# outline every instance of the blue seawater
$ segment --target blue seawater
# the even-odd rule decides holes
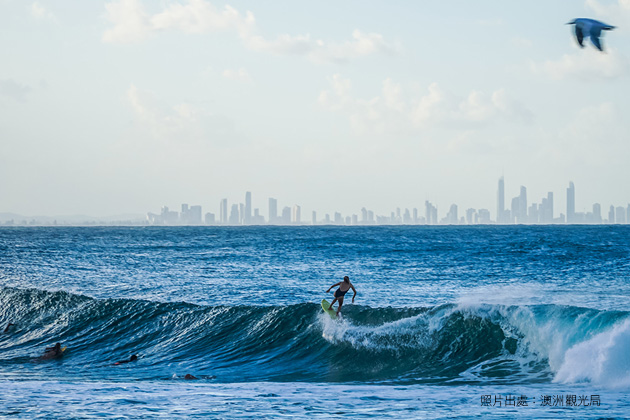
[[[0,227],[0,333],[9,322],[16,324],[0,336],[0,417],[17,418],[253,418],[630,418],[630,226],[489,226],[303,227]],[[348,275],[358,291],[354,305],[348,293],[340,321],[332,321],[320,308],[327,288]],[[60,360],[40,360],[43,349],[59,341],[69,348]],[[140,356],[136,362],[113,365],[133,354]]]

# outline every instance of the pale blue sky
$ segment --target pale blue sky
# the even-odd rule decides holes
[[[357,213],[364,206],[384,215],[396,207],[421,208],[427,198],[439,206],[441,214],[454,202],[463,214],[466,208],[489,208],[495,218],[497,178],[505,176],[507,198],[517,195],[521,184],[527,186],[530,204],[552,191],[556,196],[556,216],[565,210],[565,190],[570,180],[576,184],[576,210],[590,210],[592,203],[627,205],[629,201],[630,126],[627,118],[630,64],[630,5],[620,0],[502,2],[498,1],[339,2],[251,1],[213,2],[204,0],[151,2],[136,0],[88,2],[0,0],[0,151],[0,211],[31,215],[80,213],[94,215],[157,212],[162,205],[201,204],[205,211],[217,212],[220,198],[243,202],[245,191],[253,191],[254,206],[266,214],[268,196],[278,198],[280,207],[299,204],[306,219],[311,211]],[[577,46],[566,23],[577,17],[593,17],[618,27],[604,36],[605,53]]]

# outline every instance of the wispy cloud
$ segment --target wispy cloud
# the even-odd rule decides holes
[[[312,39],[309,33],[296,35],[282,34],[273,39],[268,39],[257,33],[255,16],[249,11],[242,13],[227,4],[223,9],[218,9],[206,0],[189,0],[183,3],[176,2],[168,5],[160,12],[155,14],[148,13],[140,0],[117,0],[106,4],[106,16],[113,26],[105,31],[102,40],[107,43],[136,43],[144,41],[160,32],[169,30],[190,33],[203,34],[218,31],[234,31],[242,41],[245,47],[252,50],[281,55],[292,55],[305,56],[316,62],[325,62],[330,61],[339,62],[379,53],[391,53],[398,50],[398,46],[386,42],[381,34],[353,30],[351,40],[339,42],[327,42],[320,39]]]
[[[608,2],[604,4],[597,0],[586,0],[585,3],[587,8],[591,10],[601,19],[607,20],[607,23],[614,25],[621,25],[621,23],[630,23],[630,1],[626,0],[618,0],[615,2]]]
[[[490,93],[475,90],[462,97],[443,89],[437,82],[429,85],[424,93],[419,94],[403,86],[389,78],[383,81],[380,95],[369,99],[354,98],[352,94],[352,81],[335,74],[331,80],[331,88],[320,93],[318,100],[322,106],[332,111],[347,115],[353,127],[357,130],[363,132],[377,131],[382,132],[405,130],[420,130],[431,127],[472,127],[490,123],[495,120],[502,119],[528,124],[533,118],[532,112],[519,102],[510,97],[504,89],[499,89]]]
[[[615,49],[611,48],[605,54],[591,48],[578,49],[574,53],[566,54],[556,60],[548,60],[541,63],[530,62],[530,68],[533,73],[545,75],[557,80],[562,80],[568,78],[577,78],[589,81],[598,81],[602,79],[615,79],[627,75],[630,71],[630,61]]]
[[[251,83],[252,79],[248,72],[243,68],[237,70],[231,69],[225,69],[222,74],[224,78],[244,83]]]
[[[34,2],[31,6],[31,15],[37,19],[48,20],[53,22],[57,21],[56,17],[52,12],[48,10],[38,2]]]
[[[189,103],[182,103],[167,107],[161,105],[153,93],[138,88],[132,84],[126,92],[126,99],[134,113],[138,125],[153,138],[168,142],[183,142],[194,141],[213,142],[217,141],[217,133],[231,130],[230,123],[224,119],[216,116],[206,110]]]
[[[570,121],[564,126],[559,128],[558,132],[553,136],[553,140],[541,144],[541,154],[549,156],[556,163],[570,166],[575,164],[584,165],[593,165],[603,167],[614,164],[621,164],[630,151],[630,145],[627,141],[627,129],[621,110],[611,101],[586,106],[577,110]]]
[[[17,82],[12,79],[6,79],[4,80],[0,80],[0,95],[6,96],[11,98],[19,102],[26,102],[27,96],[33,89],[26,85],[21,84]]]

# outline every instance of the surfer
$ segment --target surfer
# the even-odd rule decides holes
[[[333,304],[338,301],[339,303],[336,314],[339,315],[339,313],[343,304],[345,294],[351,289],[353,290],[354,294],[352,298],[352,303],[354,303],[354,300],[357,294],[356,290],[350,281],[348,276],[344,276],[343,282],[340,282],[333,285],[325,292],[328,293],[331,289],[337,286],[340,286],[334,293],[334,299],[327,310],[332,310]]]
[[[125,360],[119,361],[115,363],[114,364],[114,365],[118,365],[127,363],[135,361],[139,358],[135,354],[131,356],[129,360]]]
[[[46,348],[44,353],[41,357],[41,359],[47,360],[49,359],[53,359],[61,357],[63,355],[63,351],[61,347],[61,343],[56,343],[55,346]]]

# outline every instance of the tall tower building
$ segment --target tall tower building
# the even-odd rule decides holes
[[[575,222],[575,190],[574,183],[570,181],[567,191],[567,223],[570,224]]]
[[[228,222],[231,225],[236,225],[240,224],[239,206],[238,204],[234,204],[231,206],[231,210]]]
[[[289,225],[291,222],[291,208],[287,206],[285,206],[282,211],[281,222],[282,224]]]
[[[517,222],[521,224],[528,222],[527,212],[528,208],[527,203],[527,192],[526,187],[522,186],[520,188],[520,194],[518,204],[519,204],[518,217]]]
[[[615,223],[618,224],[625,224],[626,222],[625,213],[625,208],[621,206],[616,207]]]
[[[292,222],[296,224],[300,224],[301,222],[301,207],[298,205],[294,205],[292,213]]]
[[[277,209],[277,199],[273,198],[269,198],[269,210],[268,219],[270,224],[276,223],[277,221],[278,216]]]
[[[504,183],[504,178],[503,176],[498,180],[497,203],[497,212],[496,219],[497,223],[501,224],[502,223],[507,223],[504,219],[505,209]]]
[[[227,198],[221,200],[220,205],[220,219],[219,219],[221,224],[227,224],[228,222],[228,202]]]
[[[521,219],[521,217],[519,213],[520,211],[520,203],[519,205],[520,196],[519,196],[512,198],[511,205],[511,223],[519,223]]]
[[[594,203],[593,206],[593,223],[598,223],[596,224],[602,223],[601,206],[599,203]]]
[[[615,222],[615,209],[613,205],[611,205],[609,211],[608,224],[614,224]]]
[[[251,196],[251,192],[246,192],[245,203],[244,213],[243,218],[243,223],[247,225],[251,224],[252,218],[252,209]]]

